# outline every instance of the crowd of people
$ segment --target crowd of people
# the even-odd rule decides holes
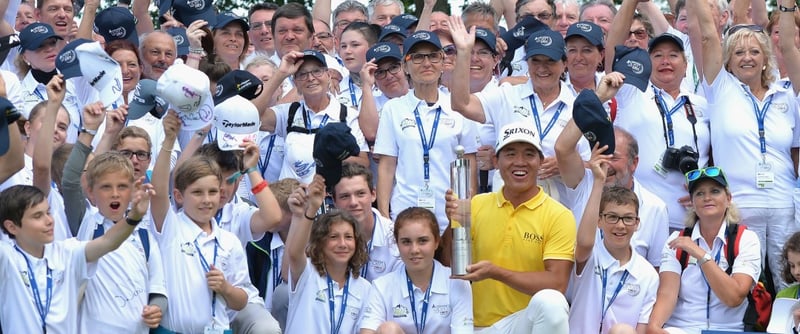
[[[434,10],[436,0],[425,0],[419,17],[407,13],[399,0],[345,1],[333,8],[330,0],[316,0],[310,10],[301,4],[254,3],[245,17],[216,10],[212,1],[123,1],[104,9],[98,0],[0,0],[0,148],[0,324],[0,333],[575,333],[684,333],[753,331],[767,326],[746,317],[756,304],[750,292],[765,285],[779,299],[799,300],[800,264],[800,13],[794,0],[780,0],[770,14],[765,0],[670,0],[668,14],[651,1],[499,0],[469,2],[458,17]],[[468,223],[471,261],[463,275],[453,271],[454,225]],[[787,333],[800,331],[800,301],[773,311],[772,330]],[[451,188],[451,163],[458,158],[468,170],[470,198],[458,198]],[[158,23],[150,19],[150,6],[159,8]]]

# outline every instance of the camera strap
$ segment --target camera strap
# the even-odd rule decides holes
[[[654,94],[654,102],[661,116],[662,126],[664,133],[665,144],[667,148],[674,146],[675,143],[672,116],[680,107],[684,107],[686,113],[686,117],[692,126],[693,138],[695,146],[695,151],[699,150],[698,143],[698,139],[696,131],[696,126],[697,118],[690,100],[689,100],[688,96],[680,96],[675,105],[668,111],[662,96],[662,91],[654,86],[652,86]]]

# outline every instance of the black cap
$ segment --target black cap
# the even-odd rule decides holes
[[[356,156],[361,152],[355,138],[351,133],[351,129],[344,123],[340,122],[332,122],[319,129],[314,138],[313,155],[316,165],[316,173],[324,177],[327,191],[330,193],[341,178],[342,170],[342,161],[351,156]]]
[[[615,47],[615,57],[612,70],[621,73],[625,75],[624,83],[630,84],[636,87],[642,91],[646,90],[649,80],[652,68],[651,61],[647,52],[640,48],[631,48],[620,45]]]
[[[235,95],[239,95],[248,100],[254,99],[260,95],[263,83],[259,78],[247,71],[237,69],[227,73],[217,81],[216,90],[214,97],[214,104],[216,105]]]
[[[0,121],[0,156],[5,155],[9,149],[10,141],[9,133],[8,128],[9,124],[14,122],[20,118],[20,113],[10,101],[4,97],[0,97],[0,113],[3,117]],[[10,126],[16,126],[14,123]]]
[[[516,49],[524,45],[531,34],[537,31],[545,29],[549,29],[546,25],[531,15],[527,15],[518,23],[512,28],[500,36],[506,43],[508,47],[506,54],[509,55],[513,55]]]
[[[593,90],[585,89],[579,93],[574,102],[573,107],[573,118],[575,123],[593,148],[596,142],[600,142],[600,147],[608,145],[608,147],[604,154],[612,154],[615,149],[615,138],[613,125],[603,105]]]
[[[113,6],[103,10],[97,14],[94,23],[94,32],[103,36],[107,43],[116,40],[122,39],[127,40],[137,46],[139,46],[139,38],[136,29],[136,21],[132,13],[126,8],[117,6]]]
[[[665,33],[656,37],[649,42],[648,49],[648,53],[652,53],[654,48],[658,45],[664,42],[670,42],[674,44],[678,47],[680,51],[684,52],[685,50],[683,42],[681,39],[674,35],[669,33]]]

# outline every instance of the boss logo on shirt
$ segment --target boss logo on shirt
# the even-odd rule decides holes
[[[184,242],[186,243],[181,244],[180,248],[182,253],[183,253],[190,256],[194,256],[195,252],[194,246],[190,243],[188,242]]]
[[[530,116],[530,111],[522,106],[514,106],[513,109],[513,113],[516,113],[524,117],[526,117]]]
[[[407,317],[409,312],[408,308],[402,305],[399,304],[393,308],[393,316],[394,318],[398,318]]]
[[[402,120],[400,124],[401,130],[405,130],[407,128],[415,128],[416,126],[415,120],[414,120],[410,118],[406,118]]]
[[[772,103],[772,108],[773,108],[783,113],[784,113],[788,110],[788,106],[787,103],[774,103],[773,105]]]
[[[445,318],[449,317],[450,313],[451,310],[450,305],[446,304],[444,305],[432,305],[432,310],[441,317]]]
[[[523,232],[523,233],[522,237],[524,241],[534,243],[541,244],[544,240],[544,239],[543,235],[538,234],[529,232]]]
[[[455,126],[455,119],[447,117],[442,117],[441,120],[445,126],[452,128]]]
[[[639,284],[628,283],[623,286],[623,289],[631,296],[636,296],[640,293],[641,289],[641,288]]]
[[[346,312],[352,319],[353,320],[357,320],[359,316],[359,314],[361,307],[359,306],[348,306]]]
[[[327,296],[324,289],[322,289],[317,292],[315,300],[321,302],[326,302],[327,300]]]
[[[385,262],[377,260],[371,260],[370,259],[369,264],[375,272],[382,273],[386,270],[386,266]]]

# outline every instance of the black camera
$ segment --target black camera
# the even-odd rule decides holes
[[[691,147],[686,145],[678,149],[671,147],[667,148],[663,155],[662,161],[662,165],[665,169],[679,171],[683,174],[693,170],[698,169],[698,162],[699,154]]]

